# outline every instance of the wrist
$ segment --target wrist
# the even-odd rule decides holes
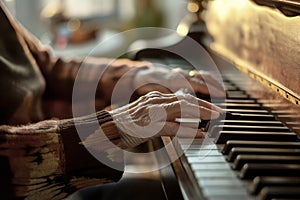
[[[106,111],[100,111],[93,115],[77,118],[64,120],[60,121],[59,128],[59,132],[61,136],[61,140],[63,145],[63,155],[65,166],[65,170],[66,174],[73,175],[79,172],[82,173],[78,175],[89,175],[93,177],[99,177],[103,176],[100,171],[96,170],[94,174],[84,174],[88,171],[92,169],[103,168],[103,164],[93,156],[90,152],[90,150],[95,150],[100,153],[107,156],[107,158],[116,163],[123,163],[122,158],[121,152],[117,152],[118,159],[110,159],[113,157],[115,158],[117,156],[112,155],[112,148],[116,149],[116,145],[112,145],[111,142],[116,142],[119,137],[118,130],[113,126],[113,119],[110,114]]]
[[[133,121],[133,120],[129,115],[128,111],[120,110],[116,111],[116,110],[112,112],[112,118],[113,116],[115,126],[118,130],[119,135],[120,139],[120,143],[119,143],[121,148],[126,149],[138,146],[140,144],[145,142],[149,139],[147,138],[140,137],[140,134],[143,129]]]

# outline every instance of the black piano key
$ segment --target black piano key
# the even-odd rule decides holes
[[[255,177],[251,184],[250,192],[253,194],[258,194],[261,190],[263,188],[267,186],[284,186],[295,187],[299,187],[300,189],[300,178],[298,177],[285,177],[267,176],[257,176],[259,177]]]
[[[273,148],[260,148],[238,147],[234,147],[236,148],[232,148],[228,155],[227,159],[229,162],[233,162],[236,158],[237,156],[242,154],[243,155],[249,154],[256,155],[285,155],[296,156],[300,156],[300,148],[298,149],[291,149]]]
[[[241,104],[245,104],[256,103],[256,100],[254,99],[248,98],[250,99],[226,99],[225,98],[224,103],[230,103]]]
[[[228,91],[226,96],[228,97],[226,98],[233,99],[249,99],[249,95],[242,91]]]
[[[237,125],[254,126],[252,125],[261,126],[276,126],[280,127],[285,125],[281,122],[279,121],[265,121],[249,120],[220,120],[215,123],[216,125],[220,124],[229,125]]]
[[[299,187],[291,187],[277,186],[273,186],[271,187],[267,187],[263,188],[259,195],[259,199],[262,200],[271,200],[275,198],[280,198],[293,199],[298,198],[299,200],[300,195],[300,191]]]
[[[262,110],[248,109],[238,109],[224,108],[223,110],[227,112],[233,113],[244,114],[268,114],[270,113],[266,110]]]
[[[253,126],[245,125],[228,125],[224,124],[226,125],[216,125],[212,127],[211,132],[218,132],[222,130],[225,131],[244,131],[261,132],[265,132],[263,131],[272,132],[290,132],[289,128],[282,126],[263,126],[251,125]]]
[[[233,109],[244,109],[248,110],[249,109],[253,109],[257,110],[262,108],[260,104],[255,103],[247,104],[243,103],[245,104],[235,103],[218,103],[214,104],[222,108]]]
[[[296,156],[270,155],[238,155],[234,161],[232,167],[234,168],[232,169],[238,170],[242,168],[245,164],[250,163],[276,163],[295,164],[300,164],[300,156]]]
[[[213,136],[216,138],[216,143],[219,144],[224,144],[229,140],[244,140],[271,141],[285,141],[294,142],[298,141],[298,138],[296,134],[291,132],[285,132],[281,133],[277,132],[259,132],[241,131],[220,131],[217,135]]]
[[[218,125],[225,125],[227,126],[223,126],[227,128],[233,127],[234,123],[237,122],[237,126],[248,126],[255,126],[255,121],[259,123],[262,127],[269,126],[273,123],[277,127],[282,127],[281,129],[289,130],[287,127],[283,126],[283,124],[276,121],[274,116],[273,115],[265,114],[249,114],[233,113],[225,112],[227,113],[222,113],[220,117],[218,119],[214,120],[202,120],[199,124],[199,128],[205,127],[207,131],[207,128],[211,128],[210,132],[216,132],[222,128],[222,127],[218,127]],[[276,130],[279,130],[274,128],[273,130],[278,131]],[[229,124],[226,124],[227,120]],[[245,122],[245,124],[242,123]],[[233,124],[232,125],[232,126],[229,125]],[[266,122],[265,124],[263,123]]]
[[[248,163],[243,166],[243,167],[238,175],[241,179],[252,179],[257,176],[288,176],[299,177],[300,179],[300,164],[295,164],[269,163]]]
[[[226,120],[242,120],[242,121],[246,120],[250,120],[267,121],[276,121],[275,117],[273,115],[266,113],[268,114],[258,114],[242,113],[235,113],[227,112],[223,114],[227,115],[225,116]]]
[[[226,84],[224,84],[224,87],[226,91],[236,91],[238,88],[235,86],[230,85]]]
[[[237,147],[247,147],[252,148],[250,147],[256,148],[254,147],[269,148],[300,148],[300,143],[298,142],[287,142],[279,141],[281,142],[271,141],[250,141],[234,140],[230,140],[228,141],[227,141],[222,150],[222,152],[224,155],[228,155],[232,148]]]

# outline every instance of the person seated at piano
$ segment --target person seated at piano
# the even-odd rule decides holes
[[[104,156],[107,162],[120,163],[120,170],[123,166],[122,150],[134,147],[152,138],[165,135],[185,137],[201,137],[204,133],[196,127],[182,126],[173,120],[182,117],[188,117],[206,119],[212,119],[217,118],[222,110],[217,106],[188,94],[177,95],[173,92],[185,86],[196,92],[208,94],[208,84],[213,90],[213,95],[222,96],[223,92],[220,88],[218,83],[210,74],[197,72],[191,77],[186,71],[161,69],[152,67],[151,63],[125,59],[87,58],[83,61],[76,59],[65,60],[53,56],[50,49],[42,44],[31,34],[15,21],[0,2],[0,16],[1,20],[0,39],[0,88],[1,94],[0,107],[1,111],[0,122],[0,164],[1,188],[0,195],[8,198],[17,197],[26,197],[38,199],[61,199],[81,188],[93,185],[106,183],[119,180],[123,176],[121,172],[98,161],[87,151],[88,147]],[[110,110],[104,110],[112,101],[112,95],[116,95],[115,102],[121,102],[132,89],[140,97],[127,105]],[[98,112],[91,115],[85,109],[91,104],[84,97],[94,83],[97,83],[94,106]],[[83,116],[72,118],[72,93],[75,82],[81,98],[77,101],[73,99],[73,107],[82,111]],[[161,127],[153,134],[150,127]],[[119,93],[113,94],[117,84]],[[79,130],[84,132],[84,136],[80,137]],[[204,78],[211,81],[203,83]],[[99,74],[101,77],[98,84]]]

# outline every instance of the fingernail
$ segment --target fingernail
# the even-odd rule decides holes
[[[211,118],[214,119],[219,118],[220,114],[219,112],[213,111],[212,110]]]

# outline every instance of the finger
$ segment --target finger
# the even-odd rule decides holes
[[[173,71],[179,74],[184,77],[179,77],[177,82],[173,83],[176,84],[170,87],[175,87],[178,85],[182,88],[189,88],[192,86],[192,88],[198,90],[195,92],[198,92],[204,94],[210,95],[210,91],[212,96],[219,97],[224,97],[225,95],[224,88],[221,82],[214,76],[210,73],[206,71],[199,71],[195,70],[188,72],[185,71],[181,69],[174,69]],[[186,83],[190,83],[191,85],[190,85]],[[188,82],[185,81],[188,80]]]
[[[131,110],[130,115],[140,123],[147,124],[162,121],[160,122],[167,121],[173,121],[177,118],[188,118],[209,120],[218,118],[220,114],[217,112],[208,108],[193,104],[186,101],[182,100],[178,101],[169,103],[150,105],[146,105],[140,106],[136,109]]]
[[[136,92],[141,95],[144,95],[152,91],[158,91],[164,93],[171,93],[170,89],[159,84],[154,83],[150,83],[145,85],[144,85],[136,89]]]
[[[157,98],[157,102],[161,104],[164,103],[168,103],[164,106],[171,106],[170,109],[170,113],[178,114],[178,113],[182,112],[182,115],[186,116],[190,116],[197,117],[201,116],[202,119],[211,117],[214,118],[219,117],[219,114],[216,113],[223,113],[224,111],[219,107],[211,103],[204,100],[202,100],[189,94],[185,94],[183,95],[177,95],[172,97],[166,98],[161,101]],[[154,103],[154,98],[153,101]],[[212,113],[213,115],[210,114]]]
[[[189,80],[189,81],[191,85],[194,90],[194,92],[198,92],[200,93],[209,95],[215,97],[225,97],[225,91],[214,86],[209,84],[205,84],[205,82],[199,80],[194,78],[193,78]]]
[[[177,94],[178,100],[186,99],[189,103],[190,103],[204,107],[208,108],[217,112],[221,112],[220,113],[224,112],[221,108],[211,103],[204,100],[198,98],[190,94],[179,94],[178,96]]]
[[[222,89],[224,88],[222,84],[222,79],[218,75],[214,75],[207,71],[201,70],[193,70],[189,72],[189,77],[194,78],[196,78],[203,81],[207,84],[208,83],[215,86],[216,87]],[[219,79],[216,78],[219,77]]]
[[[212,109],[219,112],[222,112],[222,109],[215,105],[211,103],[198,98],[190,94],[164,94],[156,92],[151,92],[146,95],[140,98],[142,101],[141,103],[149,105],[166,103],[170,103],[181,100],[185,100],[192,104],[198,105]]]
[[[146,95],[141,97],[139,100],[140,100],[138,104],[139,106],[146,105],[151,105],[158,104],[169,103],[179,100],[176,98],[178,97],[173,94],[163,94],[156,92],[151,92]]]
[[[138,99],[130,104],[128,107],[130,111],[128,112],[133,113],[134,113],[136,109],[136,107],[140,108],[145,105],[160,104],[167,102],[177,101],[177,97],[173,94],[169,94],[163,93],[157,91],[153,91],[148,93],[147,94],[142,96]]]
[[[205,132],[204,132],[199,129],[195,129],[190,127],[186,127],[174,122],[166,122],[163,124],[157,124],[160,126],[164,125],[163,126],[163,127],[159,133],[158,132],[157,136],[176,136],[182,138],[202,138],[205,136]]]
[[[222,84],[222,81],[219,80],[222,78],[217,79],[218,76],[216,75],[212,75],[210,72],[201,70],[194,73],[194,77],[195,77],[205,82],[215,86],[218,88],[222,89],[224,88]]]
[[[178,101],[162,105],[165,110],[167,113],[167,119],[169,120],[173,120],[177,118],[184,117],[190,117],[199,118],[207,120],[214,119],[218,118],[220,114],[217,112],[208,108],[190,103],[184,100],[179,100],[181,101]]]
[[[193,104],[196,106],[201,106],[209,109],[218,112],[222,113],[223,111],[221,108],[213,104],[203,100],[197,98],[189,94],[175,94],[177,95],[171,94],[163,94],[156,92],[152,92],[144,96],[142,96],[136,104],[131,104],[134,106],[153,105],[157,104],[161,105],[165,103],[169,103],[176,102],[180,100],[188,101],[188,103]],[[154,97],[147,99],[147,95],[149,96],[153,94],[162,95],[164,96],[158,97]],[[179,109],[175,110],[178,111],[178,110]]]

